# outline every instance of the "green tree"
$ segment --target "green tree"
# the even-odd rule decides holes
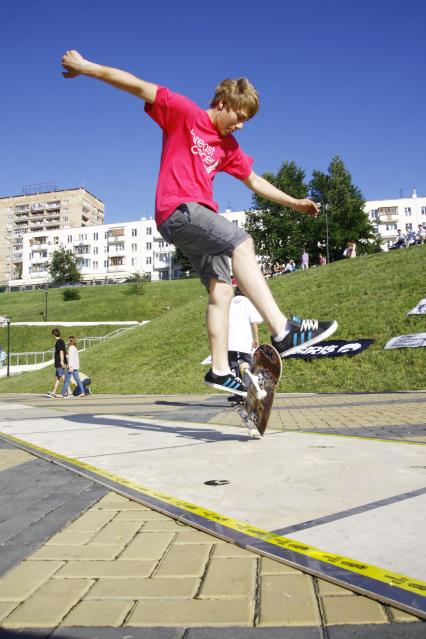
[[[174,252],[172,256],[172,264],[178,266],[181,271],[185,272],[189,271],[192,272],[193,268],[191,262],[179,248],[176,246]]]
[[[76,259],[72,251],[68,250],[63,247],[60,247],[53,252],[51,260],[48,262],[47,269],[53,281],[58,284],[68,284],[80,282],[81,278],[80,272],[77,266]]]
[[[319,171],[314,171],[310,186],[310,194],[311,198],[322,204],[321,214],[314,220],[314,233],[316,242],[310,247],[314,254],[320,251],[325,254],[327,249],[326,245],[327,225],[328,227],[328,244],[330,260],[332,261],[343,257],[343,252],[348,242],[356,241],[358,254],[377,252],[379,248],[379,243],[374,233],[373,227],[364,211],[365,201],[360,189],[352,183],[352,177],[339,156],[335,156],[332,160],[326,174]]]
[[[271,263],[282,263],[290,258],[299,261],[302,248],[309,245],[313,230],[312,219],[305,214],[261,198],[256,193],[253,197],[253,209],[247,212],[245,229],[252,235],[256,248],[256,252],[264,257],[265,261]],[[279,189],[296,198],[306,198],[308,193],[308,187],[305,181],[305,172],[293,162],[285,161],[276,175],[264,172],[263,177]]]

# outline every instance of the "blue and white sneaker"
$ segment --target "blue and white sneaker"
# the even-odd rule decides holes
[[[204,383],[214,388],[246,398],[247,392],[246,386],[240,378],[231,373],[223,376],[214,374],[211,368],[204,377]]]
[[[334,333],[338,327],[336,320],[327,320],[323,321],[308,319],[303,319],[294,315],[289,321],[291,327],[290,331],[282,341],[278,342],[271,337],[271,342],[283,358],[287,357],[292,354],[307,346],[313,345],[325,339]]]

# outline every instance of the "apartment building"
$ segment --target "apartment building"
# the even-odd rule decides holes
[[[51,233],[67,227],[85,227],[102,224],[104,219],[104,203],[84,188],[80,188],[61,190],[45,190],[41,188],[39,192],[0,198],[0,284],[13,280],[20,279],[23,272],[23,258],[24,238],[31,233]]]
[[[395,241],[397,234],[397,230],[400,229],[405,233],[411,230],[417,231],[419,224],[426,226],[426,197],[418,197],[415,188],[410,198],[392,199],[367,201],[364,209],[374,227],[376,234],[381,241],[382,250],[387,250]]]
[[[28,289],[43,286],[49,279],[47,264],[56,248],[63,247],[72,251],[76,258],[83,282],[89,284],[98,284],[122,282],[135,273],[142,274],[151,281],[174,278],[179,274],[179,268],[172,265],[173,246],[168,244],[158,233],[154,218],[142,218],[133,222],[115,223],[73,228],[67,228],[25,233],[22,239],[22,277],[8,280],[9,290]],[[221,214],[239,227],[244,225],[245,211],[235,212],[228,210]]]

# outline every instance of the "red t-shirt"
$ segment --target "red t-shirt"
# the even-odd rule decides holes
[[[164,87],[158,87],[155,103],[145,103],[145,110],[163,130],[163,142],[159,176],[156,193],[156,222],[158,226],[165,221],[179,205],[185,202],[198,202],[217,212],[219,206],[213,199],[213,179],[218,172],[224,171],[241,180],[247,179],[251,172],[253,160],[243,152],[233,135],[220,136],[207,113],[186,97],[172,92]]]

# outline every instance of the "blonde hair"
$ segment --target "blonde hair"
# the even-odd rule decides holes
[[[74,336],[70,336],[69,335],[68,340],[71,346],[72,345],[76,346],[76,338]]]
[[[225,108],[231,108],[236,111],[241,109],[248,113],[248,119],[252,118],[257,112],[259,108],[259,95],[255,88],[246,77],[235,79],[225,79],[216,87],[215,94],[209,106],[215,108],[221,101]]]

